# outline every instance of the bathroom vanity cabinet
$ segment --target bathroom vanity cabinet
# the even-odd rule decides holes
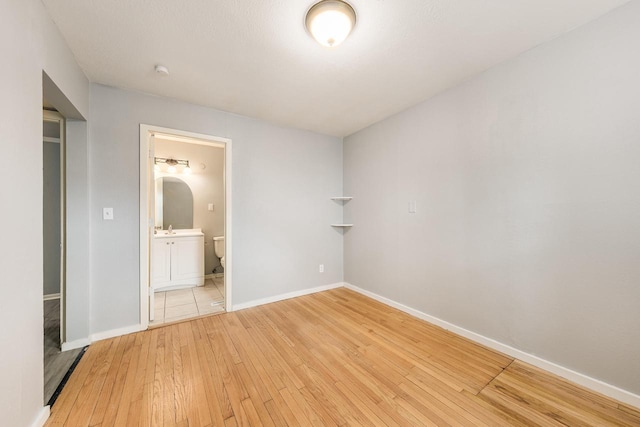
[[[204,286],[204,234],[200,232],[178,232],[174,234],[164,234],[154,235],[152,247],[151,280],[154,291],[159,291],[191,286]]]

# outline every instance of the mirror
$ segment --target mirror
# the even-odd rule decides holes
[[[173,177],[160,177],[155,180],[155,226],[167,230],[170,224],[173,229],[193,229],[193,194],[188,184],[179,178]]]

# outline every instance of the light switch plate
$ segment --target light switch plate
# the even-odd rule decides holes
[[[208,210],[210,211],[214,211],[214,205],[213,203],[209,203],[208,206]]]
[[[409,201],[409,210],[408,208],[409,213],[416,213],[417,208],[417,204],[416,201]]]
[[[113,208],[103,208],[103,220],[112,220],[114,219],[114,215]]]

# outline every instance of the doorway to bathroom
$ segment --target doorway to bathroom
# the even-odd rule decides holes
[[[141,173],[140,204],[140,267],[141,323],[143,327],[162,325],[231,310],[231,149],[231,139],[147,125],[140,125]]]

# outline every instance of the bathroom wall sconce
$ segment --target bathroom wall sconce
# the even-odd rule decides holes
[[[341,0],[321,0],[310,8],[305,18],[305,26],[309,32],[317,42],[326,47],[335,47],[345,40],[352,30],[356,23],[356,14],[352,6]]]
[[[182,173],[187,174],[191,174],[191,169],[188,160],[183,160],[168,158],[154,157],[155,170],[159,172],[161,170],[159,166],[163,163],[168,165],[167,170],[168,173],[176,173],[177,171],[176,166],[182,166]]]

